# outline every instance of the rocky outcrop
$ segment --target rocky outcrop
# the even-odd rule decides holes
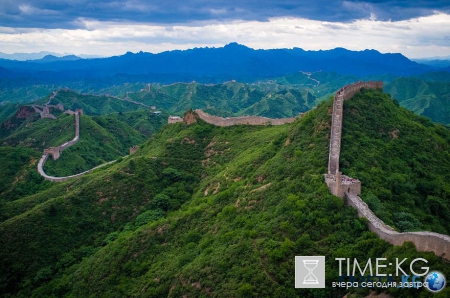
[[[35,114],[35,110],[32,107],[28,106],[22,106],[18,111],[16,114],[16,118],[19,119],[27,119],[31,117]]]
[[[191,111],[187,111],[189,112],[186,112],[183,118],[183,123],[187,125],[193,124],[193,123],[197,122],[195,112]]]

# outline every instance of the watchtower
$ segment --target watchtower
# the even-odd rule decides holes
[[[48,154],[52,155],[53,160],[55,160],[59,159],[60,155],[60,147],[50,147],[46,149],[44,149],[44,154]]]

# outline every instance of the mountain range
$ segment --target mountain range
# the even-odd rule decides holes
[[[44,51],[40,51],[42,52],[26,53],[15,53],[9,54],[0,52],[0,59],[4,59],[21,61],[36,60],[42,59],[47,56],[53,56],[59,58],[67,56],[74,56],[76,55],[65,53],[63,54],[54,52]],[[93,58],[99,58],[102,56],[94,55],[80,55],[76,56],[76,57],[88,59]]]
[[[334,71],[341,74],[350,74],[358,76],[377,75],[382,74],[409,75],[421,73],[436,69],[430,66],[414,62],[400,54],[382,54],[375,50],[351,51],[343,48],[321,51],[306,51],[300,48],[287,49],[255,50],[236,43],[231,43],[221,48],[196,48],[182,51],[178,50],[164,52],[157,54],[139,52],[106,58],[88,59],[67,59],[67,57],[26,61],[19,61],[0,59],[0,67],[5,68],[8,72],[3,71],[3,77],[11,78],[23,76],[30,78],[52,82],[58,82],[65,79],[95,79],[119,76],[127,76],[127,81],[135,81],[139,78],[151,82],[163,82],[190,81],[194,80],[207,83],[235,79],[241,81],[252,81],[258,79],[280,76],[300,71],[312,72],[317,71]]]

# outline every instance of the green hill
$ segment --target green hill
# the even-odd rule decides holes
[[[17,199],[37,189],[31,184],[45,185],[43,179],[35,175],[37,163],[44,149],[53,146],[58,146],[74,138],[75,134],[75,125],[74,116],[60,113],[56,119],[40,119],[39,114],[35,113],[31,107],[16,107],[17,111],[0,125],[0,142],[5,154],[0,155],[0,163],[8,167],[8,171],[3,171],[5,184],[0,190],[0,201],[7,201]],[[159,115],[155,115],[146,110],[128,111],[99,116],[82,115],[80,119],[80,139],[78,143],[64,151],[59,159],[55,161],[50,158],[44,167],[47,174],[57,176],[72,175],[92,168],[96,166],[128,154],[130,146],[139,145],[147,139],[163,125],[167,123],[168,114],[164,112]],[[20,157],[28,154],[34,158],[32,162]],[[18,180],[22,182],[10,185],[11,181]],[[20,184],[30,182],[29,188]],[[23,170],[15,172],[17,168],[23,168]]]
[[[0,123],[2,123],[7,119],[15,114],[15,113],[21,105],[19,104],[12,104],[2,103],[0,106]]]
[[[18,119],[17,115],[10,118],[1,125],[1,130],[3,135],[2,142],[3,145],[12,146],[19,146],[19,145],[32,148],[41,151],[45,148],[53,146],[57,146],[65,142],[74,138],[75,134],[75,120],[74,115],[62,114],[56,119],[51,119],[47,118],[41,119],[37,113],[31,116],[27,119]],[[13,126],[8,129],[9,124],[16,122],[17,126]]]
[[[402,231],[419,230],[429,230],[450,235],[450,211],[448,207],[450,203],[450,136],[450,131],[442,125],[433,124],[429,119],[418,116],[404,109],[399,109],[389,95],[382,94],[378,91],[370,90],[356,96],[350,100],[345,102],[345,112],[344,116],[341,163],[342,172],[361,180],[363,188],[362,197],[382,220]]]
[[[128,154],[131,146],[140,144],[145,141],[145,137],[141,134],[125,123],[118,121],[110,121],[101,119],[92,119],[90,116],[80,116],[80,140],[74,145],[70,147],[63,152],[58,160],[49,159],[45,165],[44,170],[48,175],[57,176],[64,176],[76,174],[90,169],[96,166]]]
[[[446,124],[450,124],[450,78],[448,73],[431,73],[426,76],[417,78],[398,78],[385,86],[384,91],[392,95],[393,98],[397,99],[399,104],[416,113],[427,117],[436,122]]]
[[[346,206],[342,200],[329,194],[323,178],[327,165],[332,102],[326,101],[294,123],[281,126],[254,126],[214,127],[200,120],[189,126],[179,123],[166,126],[134,154],[104,168],[77,179],[54,185],[47,189],[4,205],[1,212],[9,218],[0,224],[0,292],[19,297],[256,297],[342,297],[349,291],[331,287],[331,282],[339,280],[336,258],[356,258],[363,260],[385,257],[390,261],[406,258],[405,268],[413,258],[426,258],[429,267],[450,276],[450,264],[431,253],[418,253],[410,243],[400,247],[393,247],[367,230],[366,221],[358,218],[355,210]],[[442,172],[449,160],[445,154],[450,142],[448,130],[398,107],[388,96],[376,91],[369,91],[346,103],[345,110],[342,156],[343,171],[363,180],[363,192],[373,196],[365,199],[391,212],[386,189],[392,192],[394,208],[401,208],[404,200],[409,212],[424,227],[448,229],[445,213],[421,217],[421,196],[405,196],[405,190],[420,192],[426,189],[416,184],[416,173],[423,173],[433,183],[440,183],[440,192],[429,193],[435,198],[427,205],[437,207],[437,202],[448,204],[448,171]],[[326,255],[327,289],[294,289],[294,259],[296,255]],[[428,297],[432,294],[423,289],[387,289],[392,296],[413,297]],[[406,151],[405,158],[394,156],[392,164],[388,155],[400,148]],[[351,291],[360,296],[369,294],[368,288]],[[425,139],[430,146],[423,145],[416,140]],[[393,221],[401,229],[403,220]],[[447,287],[440,295],[450,295]],[[355,152],[356,147],[364,152]]]
[[[146,107],[112,97],[108,96],[102,96],[82,94],[76,92],[68,89],[63,89],[58,91],[57,95],[50,101],[50,104],[55,105],[60,103],[64,105],[65,110],[71,109],[69,110],[83,109],[84,113],[88,115],[103,115],[117,112],[134,111],[138,109],[147,109]],[[36,102],[43,104],[49,101],[50,96],[47,96]]]
[[[274,118],[281,117],[290,117],[295,116],[312,108],[315,104],[315,97],[306,91],[270,83],[247,84],[235,82],[228,82],[223,84],[207,85],[195,83],[177,83],[166,86],[154,87],[149,90],[129,94],[129,98],[133,100],[158,107],[176,114],[183,113],[191,108],[196,109],[200,108],[209,113],[220,116],[236,116],[248,114]]]

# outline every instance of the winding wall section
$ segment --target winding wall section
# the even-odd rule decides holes
[[[96,169],[115,162],[113,161],[100,165],[84,172],[73,175],[61,177],[56,177],[47,175],[44,171],[44,166],[49,156],[49,155],[53,155],[53,159],[58,159],[62,151],[75,144],[78,142],[80,134],[80,124],[79,115],[82,114],[82,110],[77,110],[73,113],[75,116],[75,138],[57,147],[51,147],[44,150],[44,153],[39,161],[37,168],[40,175],[45,179],[54,182],[62,182],[67,180],[71,178],[79,177]]]
[[[426,231],[420,232],[408,232],[400,233],[396,231],[391,227],[387,225],[373,213],[365,202],[359,197],[361,185],[359,181],[343,175],[339,171],[339,162],[342,128],[343,106],[343,102],[351,98],[362,88],[377,88],[382,89],[382,82],[358,82],[341,88],[334,97],[330,143],[328,172],[325,176],[325,180],[332,194],[346,198],[348,204],[356,209],[360,217],[368,218],[369,224],[369,229],[375,233],[381,238],[394,245],[400,245],[408,241],[413,243],[418,251],[430,251],[450,261],[450,236]]]

